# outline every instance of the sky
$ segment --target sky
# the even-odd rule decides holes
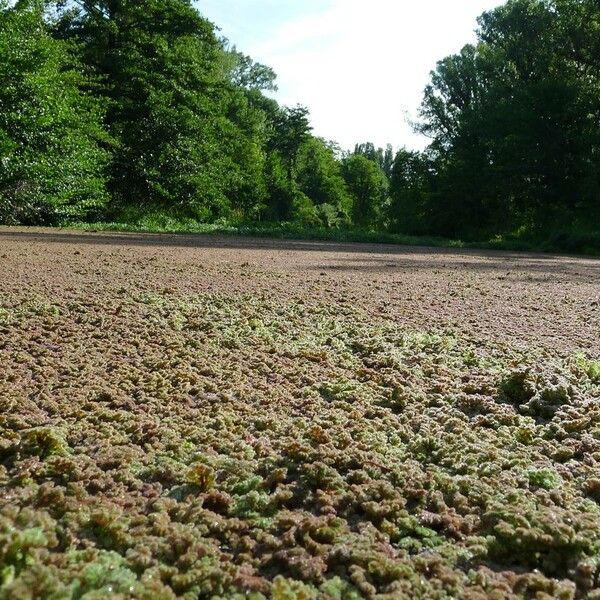
[[[370,141],[381,147],[390,142],[395,148],[423,149],[428,140],[414,133],[410,125],[417,117],[423,90],[438,60],[459,50],[464,44],[475,41],[476,16],[499,5],[501,0],[196,0],[199,11],[220,27],[221,31],[237,48],[257,61],[271,66],[278,74],[276,100],[291,107],[300,104],[309,107],[314,134],[337,142],[345,149],[352,149],[356,143]]]

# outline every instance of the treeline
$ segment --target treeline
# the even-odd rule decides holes
[[[431,145],[423,155],[407,153],[396,164],[396,181],[392,195],[396,204],[394,226],[413,233],[434,232],[448,236],[489,236],[521,230],[535,232],[559,230],[600,228],[600,2],[596,0],[511,0],[503,6],[482,15],[478,21],[478,44],[465,46],[460,53],[440,60],[425,92],[418,129],[431,138]]]
[[[515,0],[479,18],[478,42],[439,62],[425,93],[417,128],[432,140],[425,152],[383,150],[365,142],[349,152],[313,135],[306,108],[279,106],[267,93],[275,89],[276,73],[230,46],[188,0],[86,0],[51,2],[40,0],[0,1],[0,223],[55,224],[71,221],[131,220],[151,211],[203,222],[290,222],[309,227],[352,228],[480,239],[510,233],[581,227],[600,222],[600,6],[597,0]]]

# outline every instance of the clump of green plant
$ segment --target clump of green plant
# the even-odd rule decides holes
[[[0,540],[2,548],[0,552],[0,582],[4,585],[10,584],[16,575],[30,563],[34,554],[37,549],[45,548],[52,545],[50,540],[42,527],[34,527],[23,529],[16,529],[5,521],[0,523]]]
[[[550,469],[532,469],[527,472],[527,475],[530,485],[542,488],[548,490],[556,489],[560,484],[560,476],[554,471]]]
[[[582,370],[592,383],[596,384],[600,384],[600,361],[587,358],[584,354],[578,354],[575,358],[576,365]]]
[[[43,459],[46,459],[53,456],[63,456],[67,455],[69,451],[69,447],[62,431],[52,427],[39,427],[28,430],[24,433],[22,443],[25,450],[28,454],[36,455]]]
[[[273,580],[272,590],[271,592],[273,600],[315,600],[319,592],[312,586],[307,585],[300,581],[286,578],[280,575],[279,575]]]
[[[575,391],[573,387],[561,376],[555,374],[541,383],[537,392],[528,402],[521,407],[522,412],[538,418],[548,419],[552,419],[558,410],[567,405],[571,404]]]
[[[532,568],[539,568],[546,576],[564,576],[581,560],[592,555],[599,541],[598,533],[593,519],[579,517],[578,522],[574,521],[574,514],[557,506],[536,506],[532,503],[522,504],[509,504],[498,506],[486,512],[483,517],[484,526],[490,535],[489,551],[491,559]],[[555,485],[549,473],[533,474],[534,480],[546,485]],[[560,521],[561,525],[558,529],[555,524]]]
[[[90,562],[84,566],[75,584],[73,591],[73,598],[85,598],[89,597],[98,598],[122,594],[126,597],[131,597],[143,591],[143,587],[140,583],[136,574],[128,568],[125,559],[117,553],[102,551]],[[86,556],[82,554],[81,559],[86,561]]]
[[[354,585],[336,576],[328,580],[321,585],[319,589],[320,594],[324,595],[328,598],[335,600],[361,600],[363,597]]]
[[[569,381],[561,374],[553,372],[549,373],[544,372],[533,373],[531,369],[525,369],[512,372],[502,380],[500,385],[501,395],[518,409],[523,414],[529,415],[537,419],[552,419],[555,414],[561,407],[571,404],[576,391]]]
[[[196,487],[201,491],[204,492],[211,490],[215,483],[215,474],[213,469],[204,463],[196,462],[188,468],[185,478],[185,482]]]
[[[509,402],[517,406],[524,404],[533,398],[536,392],[535,383],[532,378],[530,369],[523,369],[512,372],[501,381],[500,388],[501,392]]]
[[[0,325],[6,324],[10,323],[13,317],[13,315],[12,311],[2,307],[0,307]]]
[[[131,537],[128,530],[128,523],[118,510],[108,507],[99,507],[90,514],[87,524],[87,528],[92,532],[94,538],[100,547],[110,550],[120,550],[129,545],[131,541]]]

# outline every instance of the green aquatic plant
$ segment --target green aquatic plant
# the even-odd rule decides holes
[[[527,477],[530,485],[542,488],[548,490],[556,489],[561,483],[561,477],[554,471],[550,469],[534,469],[527,471]]]
[[[54,456],[66,456],[69,452],[69,447],[62,431],[58,429],[50,427],[37,427],[24,432],[21,444],[25,451],[30,454],[38,456],[43,459],[47,459]]]
[[[198,488],[200,491],[205,492],[211,490],[215,483],[215,474],[213,469],[207,465],[199,462],[196,462],[189,467],[185,476],[185,482]]]
[[[429,598],[548,595],[592,595],[597,582],[599,515],[596,458],[600,427],[597,389],[585,370],[570,359],[549,351],[521,350],[455,334],[407,331],[401,325],[372,319],[358,309],[298,299],[276,302],[264,294],[176,294],[148,289],[146,303],[138,300],[140,290],[122,291],[114,296],[62,306],[56,318],[28,313],[10,325],[23,344],[6,343],[1,350],[5,365],[0,385],[9,392],[0,403],[0,549],[0,598],[21,597],[29,587],[42,597],[93,599],[113,595],[141,598],[316,598]]]
[[[593,384],[600,384],[600,361],[587,358],[584,354],[580,353],[575,356],[575,363],[585,374]]]

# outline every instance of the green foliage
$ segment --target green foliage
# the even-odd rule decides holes
[[[226,169],[230,138],[235,136],[235,127],[227,117],[230,99],[223,91],[219,57],[222,50],[211,24],[200,16],[190,3],[183,0],[153,1],[142,3],[101,0],[83,3],[81,10],[65,12],[56,27],[62,36],[80,41],[84,59],[105,81],[104,91],[109,106],[108,125],[118,143],[112,156],[110,188],[116,199],[129,202],[156,203],[185,206],[204,218],[226,211],[230,205],[226,192],[233,173]]]
[[[285,108],[276,110],[272,116],[271,121],[271,128],[269,144],[270,148],[278,152],[286,163],[290,176],[290,180],[294,179],[297,157],[303,143],[309,139],[309,133],[311,129],[308,117],[308,110],[304,107],[298,106],[294,108]]]
[[[297,177],[298,186],[305,195],[310,198],[317,208],[319,224],[332,228],[347,222],[352,204],[352,200],[348,192],[342,173],[341,165],[337,159],[331,146],[321,139],[317,138],[310,138],[300,149],[298,158]]]
[[[273,581],[272,596],[273,600],[315,600],[317,597],[317,590],[299,581],[285,578],[281,576],[277,576]]]
[[[394,154],[392,146],[388,144],[385,149],[381,148],[376,148],[374,144],[370,142],[365,142],[367,143],[356,144],[354,152],[356,154],[361,155],[377,164],[385,174],[388,179],[392,176],[392,168],[394,161]]]
[[[347,187],[352,198],[352,217],[353,223],[360,227],[369,227],[377,224],[380,220],[383,213],[383,208],[387,199],[388,187],[388,181],[380,167],[374,162],[361,154],[352,154],[343,161],[343,172]]]
[[[462,51],[439,62],[426,89],[421,111],[420,131],[431,137],[432,178],[423,188],[430,208],[424,216],[417,200],[411,219],[421,220],[426,232],[450,236],[485,236],[524,228],[530,232],[572,228],[592,218],[598,221],[600,206],[600,161],[600,63],[597,40],[600,29],[600,5],[592,0],[509,0],[506,4],[479,17],[478,44],[465,46]]]
[[[24,434],[22,442],[23,449],[27,452],[43,459],[58,455],[59,456],[64,455],[68,453],[68,445],[62,433],[53,428],[40,427],[31,429]]]
[[[215,475],[212,468],[202,463],[198,462],[190,466],[186,475],[186,482],[196,487],[202,491],[208,491],[214,486],[215,480]]]
[[[10,583],[16,574],[21,570],[26,567],[36,549],[45,547],[49,545],[49,541],[42,528],[36,527],[22,530],[11,530],[5,527],[2,532],[3,550],[1,554],[2,570],[2,584]]]
[[[424,154],[401,149],[395,156],[390,173],[390,203],[388,217],[392,230],[415,234],[426,232],[430,217],[430,208],[428,200],[429,170],[428,160]]]
[[[540,469],[538,470],[531,470],[527,472],[529,483],[534,486],[549,490],[556,488],[560,483],[560,478],[557,473],[549,469]]]
[[[310,137],[310,126],[308,118],[308,110],[300,106],[293,108],[283,108],[275,107],[269,112],[268,125],[268,137],[267,148],[269,152],[266,175],[269,194],[268,209],[268,216],[277,220],[285,221],[297,218],[301,223],[312,224],[316,216],[310,216],[312,200],[307,202],[297,184],[297,165],[299,153],[302,146]]]
[[[113,552],[101,552],[95,561],[85,565],[71,592],[72,598],[93,599],[98,599],[113,596],[148,598],[154,597],[158,600],[166,600],[172,598],[172,594],[160,593],[153,595],[138,580],[136,573],[127,567],[127,562],[119,555]]]
[[[267,215],[271,220],[280,221],[286,221],[291,220],[294,213],[294,202],[297,192],[295,186],[290,178],[288,169],[284,158],[279,152],[273,151],[268,154],[265,168],[265,172],[267,187],[269,193],[268,202],[268,210]]]
[[[273,69],[265,65],[255,62],[252,58],[237,51],[234,47],[229,54],[231,58],[231,80],[234,85],[247,90],[268,91],[276,91],[277,87],[275,83],[276,75]]]
[[[592,383],[596,384],[600,384],[600,361],[587,358],[584,354],[578,354],[575,359],[577,364],[585,373]]]
[[[505,397],[512,403],[519,406],[529,401],[535,394],[535,386],[528,370],[521,370],[512,372],[502,380],[500,388]]]
[[[5,1],[0,2],[0,136],[0,222],[33,224],[58,222],[67,218],[96,217],[107,199],[103,170],[108,155],[101,146],[107,140],[102,128],[102,112],[98,100],[81,90],[86,81],[73,55],[72,46],[52,38],[46,29],[42,1],[18,2],[13,8]]]

